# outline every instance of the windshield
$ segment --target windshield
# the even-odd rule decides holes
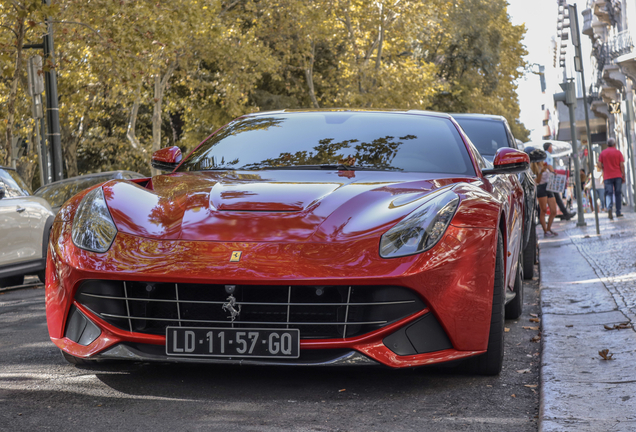
[[[46,199],[52,207],[61,207],[66,201],[79,192],[94,185],[107,181],[113,178],[112,174],[103,176],[93,176],[85,178],[76,179],[48,185],[41,188],[36,191],[35,195]]]
[[[471,141],[483,156],[494,156],[498,148],[510,147],[504,124],[504,122],[485,119],[469,119],[460,117],[455,118]]]
[[[205,142],[186,159],[177,171],[195,171],[220,169],[243,170],[279,169],[363,169],[409,171],[471,175],[475,174],[466,148],[457,130],[450,120],[438,117],[397,113],[351,112],[333,112],[274,113],[267,115],[242,118],[235,120]]]

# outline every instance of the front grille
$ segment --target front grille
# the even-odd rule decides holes
[[[424,309],[424,304],[416,293],[407,288],[387,286],[284,286],[196,284],[90,280],[82,283],[76,294],[76,300],[108,323],[123,330],[149,334],[165,334],[166,326],[257,328],[298,328],[302,339],[331,338],[343,338],[361,335],[377,329]],[[235,309],[241,311],[232,323],[229,310],[222,307],[230,300],[230,291],[235,300]]]

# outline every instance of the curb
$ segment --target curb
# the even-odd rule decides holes
[[[40,282],[41,283],[19,285],[10,287],[8,287],[0,288],[0,294],[3,293],[17,290],[33,288],[44,288],[44,284]]]

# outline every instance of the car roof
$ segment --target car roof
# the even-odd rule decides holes
[[[392,114],[400,113],[405,114],[411,114],[431,116],[452,119],[451,115],[444,113],[432,111],[418,110],[390,109],[374,109],[352,108],[328,108],[326,109],[288,109],[267,111],[257,112],[246,114],[242,117],[253,117],[265,115],[288,113],[290,114],[301,113],[308,113],[351,112],[379,113]]]
[[[0,169],[3,169],[16,171],[16,169],[11,167],[1,166],[0,165]]]
[[[489,114],[469,113],[454,113],[450,115],[454,118],[463,118],[481,120],[502,121],[508,123],[504,116],[498,115]]]

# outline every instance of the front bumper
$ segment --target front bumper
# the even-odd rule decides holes
[[[346,244],[262,244],[151,240],[119,233],[108,253],[98,254],[77,249],[70,239],[70,224],[56,223],[53,228],[47,266],[46,308],[49,331],[52,341],[65,352],[77,357],[95,359],[125,359],[141,361],[213,362],[218,363],[310,365],[378,363],[392,367],[410,367],[456,360],[486,352],[490,322],[496,234],[492,229],[461,228],[450,226],[443,238],[432,250],[415,256],[386,260],[380,258],[377,252],[377,239],[366,239]],[[301,353],[319,350],[326,355],[274,362],[269,360],[168,357],[160,351],[165,344],[165,336],[133,332],[112,326],[76,300],[75,293],[82,282],[90,279],[198,283],[213,281],[220,283],[324,285],[389,285],[406,287],[418,293],[426,306],[423,310],[366,334],[340,339],[301,339]],[[420,354],[408,355],[391,345],[406,329],[426,316],[432,316],[450,342],[450,348]],[[73,306],[100,329],[99,336],[86,346],[68,337],[69,314]],[[230,263],[229,258],[236,249],[244,252],[240,263]]]

